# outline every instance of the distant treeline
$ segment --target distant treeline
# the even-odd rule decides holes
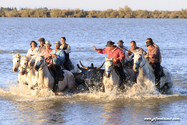
[[[45,7],[46,8],[37,8],[33,9],[27,8],[20,8],[19,10],[16,8],[12,8],[6,7],[8,8],[1,7],[0,10],[0,17],[57,17],[62,18],[60,17],[69,18],[187,18],[187,9],[181,9],[181,11],[162,11],[154,10],[156,11],[140,10],[134,10],[134,11],[129,7],[127,5],[123,8],[119,7],[119,9],[118,10],[108,9],[103,11],[95,10],[87,11],[79,9],[49,9]]]

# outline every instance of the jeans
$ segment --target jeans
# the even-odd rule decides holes
[[[117,74],[119,75],[120,79],[120,84],[121,84],[123,83],[121,82],[126,82],[126,77],[122,66],[121,62],[114,64],[114,68]],[[120,85],[120,86],[121,86],[122,85]]]

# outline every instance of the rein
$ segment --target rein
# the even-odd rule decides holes
[[[43,70],[43,69],[47,64],[46,62],[45,65],[44,65],[41,67],[40,67],[42,63],[41,63],[39,67],[41,68],[37,71],[39,71]],[[45,62],[45,59],[42,55],[42,57]]]
[[[138,65],[140,68],[143,68],[145,65],[146,64],[146,61],[144,61],[144,64],[142,66],[139,66],[140,64],[137,63],[134,63],[134,64]],[[141,57],[142,58],[142,57]],[[143,59],[142,60],[143,60]]]

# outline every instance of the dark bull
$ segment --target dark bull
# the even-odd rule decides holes
[[[89,90],[92,89],[101,90],[103,86],[102,81],[104,71],[105,70],[101,69],[104,64],[104,62],[99,68],[95,67],[94,67],[93,63],[91,63],[91,67],[88,67],[84,66],[80,61],[80,65],[83,67],[80,67],[77,63],[78,68],[81,70],[81,74],[80,78],[84,81],[84,83]]]

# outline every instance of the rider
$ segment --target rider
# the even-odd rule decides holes
[[[161,55],[160,50],[158,46],[159,45],[154,44],[152,39],[150,38],[149,37],[146,41],[146,45],[148,49],[148,54],[145,55],[145,58],[148,58],[150,64],[154,70],[155,80],[156,86],[159,90],[160,88],[160,81],[159,83],[160,79],[160,74],[159,74],[161,59]]]
[[[38,48],[35,47],[37,47],[37,43],[35,41],[31,41],[30,46],[31,44],[31,48],[28,50],[27,55],[27,56],[31,57],[37,54],[38,52]]]
[[[128,48],[122,44],[125,43],[121,40],[119,40],[118,43],[118,47],[123,50],[124,54],[125,52],[125,57],[126,57],[127,57],[127,52]],[[126,58],[125,58],[125,60],[124,59],[121,63],[123,64],[121,65],[124,65],[126,61]]]
[[[60,41],[56,41],[55,44],[55,48],[48,57],[49,57],[51,58],[52,56],[52,62],[51,60],[52,64],[50,65],[49,66],[51,70],[54,74],[55,83],[53,89],[54,92],[56,92],[56,89],[58,85],[58,81],[59,75],[58,77],[61,67],[61,65],[62,67],[65,59],[65,55],[62,49],[60,49],[60,45],[61,45]]]
[[[45,39],[43,38],[39,38],[41,39],[38,39],[40,45],[38,49],[38,54],[41,54],[43,51],[44,50],[47,48],[44,46],[45,42]]]
[[[128,59],[131,55],[132,53],[133,55],[133,51],[139,50],[143,52],[144,56],[146,54],[146,50],[145,52],[142,48],[136,46],[136,42],[135,41],[131,41],[130,46],[132,47],[128,50],[130,51],[127,51],[127,55]]]
[[[120,88],[122,84],[122,82],[126,82],[126,77],[122,66],[121,61],[125,59],[125,53],[120,49],[116,46],[114,45],[115,43],[111,41],[108,41],[106,47],[107,48],[101,49],[96,49],[95,45],[94,47],[93,45],[94,50],[95,50],[99,53],[104,54],[108,54],[109,59],[110,58],[113,58],[114,67],[116,70],[120,78]]]
[[[44,45],[46,46],[46,49],[44,51],[43,49],[42,56],[43,54],[46,60],[47,64],[51,64],[50,63],[52,59],[49,59],[48,57],[52,51],[54,49],[51,49],[51,45],[52,46],[50,42],[51,41],[46,41]]]
[[[66,38],[65,37],[61,37],[61,44],[63,44],[59,47],[64,51],[65,55],[65,57],[64,68],[68,70],[71,70],[70,63],[69,54],[71,51],[71,47],[67,44],[66,43]]]
[[[128,48],[122,44],[125,43],[121,40],[119,40],[118,43],[118,47],[123,50],[126,56],[127,56],[127,52]]]

